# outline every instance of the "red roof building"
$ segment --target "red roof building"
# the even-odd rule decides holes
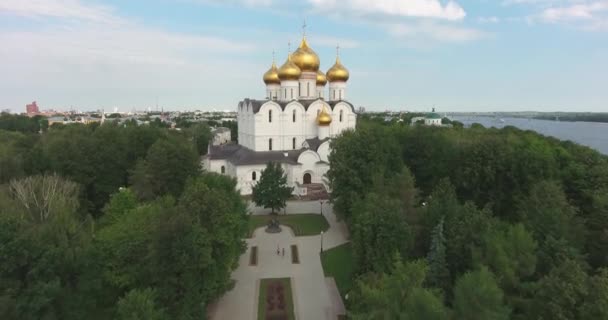
[[[38,112],[40,112],[38,107],[36,101],[34,101],[30,104],[27,104],[26,107],[26,113],[29,115],[35,115],[40,113]]]

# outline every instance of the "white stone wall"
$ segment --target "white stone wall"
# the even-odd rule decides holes
[[[299,81],[297,80],[284,80],[286,81],[281,81],[280,94],[280,99],[278,100],[284,101],[288,101],[296,99],[298,99],[299,95]]]
[[[442,125],[441,121],[443,120],[441,119],[435,119],[425,118],[425,125],[430,126],[440,126]]]
[[[316,72],[303,72],[299,80],[299,99],[312,99],[317,97],[316,80],[316,76],[317,76]]]
[[[278,100],[280,97],[280,85],[276,84],[270,84],[266,86],[266,98],[270,100]]]
[[[330,82],[329,85],[329,93],[328,100],[331,101],[342,100],[346,100],[346,82],[338,81],[336,82]]]
[[[334,137],[338,135],[342,132],[349,129],[355,129],[356,125],[356,114],[352,110],[349,104],[344,102],[340,102],[335,105],[333,110],[331,111],[332,121],[330,125],[330,137]]]
[[[251,107],[244,104],[239,107],[237,119],[239,124],[239,143],[248,148],[255,151],[269,151],[270,139],[272,139],[272,151],[294,149],[293,139],[297,140],[294,148],[299,150],[304,140],[319,137],[319,127],[316,121],[317,115],[324,106],[332,116],[332,122],[329,128],[329,137],[333,137],[348,129],[354,129],[356,125],[356,115],[348,104],[343,102],[336,104],[333,111],[325,101],[320,100],[313,102],[306,111],[304,106],[297,101],[290,101],[282,111],[280,104],[273,101],[268,101],[254,115]]]

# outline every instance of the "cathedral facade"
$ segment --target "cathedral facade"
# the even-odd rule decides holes
[[[279,67],[273,62],[270,68],[262,77],[266,87],[264,100],[245,99],[238,104],[238,144],[210,144],[208,153],[203,159],[203,166],[206,170],[232,176],[237,179],[237,186],[243,195],[251,194],[252,188],[259,179],[268,162],[280,162],[287,176],[288,184],[294,187],[294,194],[305,195],[308,187],[314,185],[327,187],[324,175],[329,169],[330,140],[346,130],[354,130],[356,123],[356,115],[353,105],[345,99],[349,72],[342,64],[338,54],[332,67],[328,69],[326,74],[320,70],[320,58],[309,46],[304,36],[299,47],[295,52],[289,54],[284,64]]]

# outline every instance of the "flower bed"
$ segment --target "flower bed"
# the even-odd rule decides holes
[[[295,319],[294,314],[290,278],[276,278],[272,279],[261,279],[260,284],[260,290],[258,308],[258,320],[291,320]]]

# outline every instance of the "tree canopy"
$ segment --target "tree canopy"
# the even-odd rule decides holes
[[[257,205],[266,208],[270,208],[273,214],[277,210],[285,207],[287,199],[291,196],[293,189],[294,188],[287,185],[287,178],[280,163],[269,162],[261,173],[261,176],[258,182],[252,187],[252,200]]]

